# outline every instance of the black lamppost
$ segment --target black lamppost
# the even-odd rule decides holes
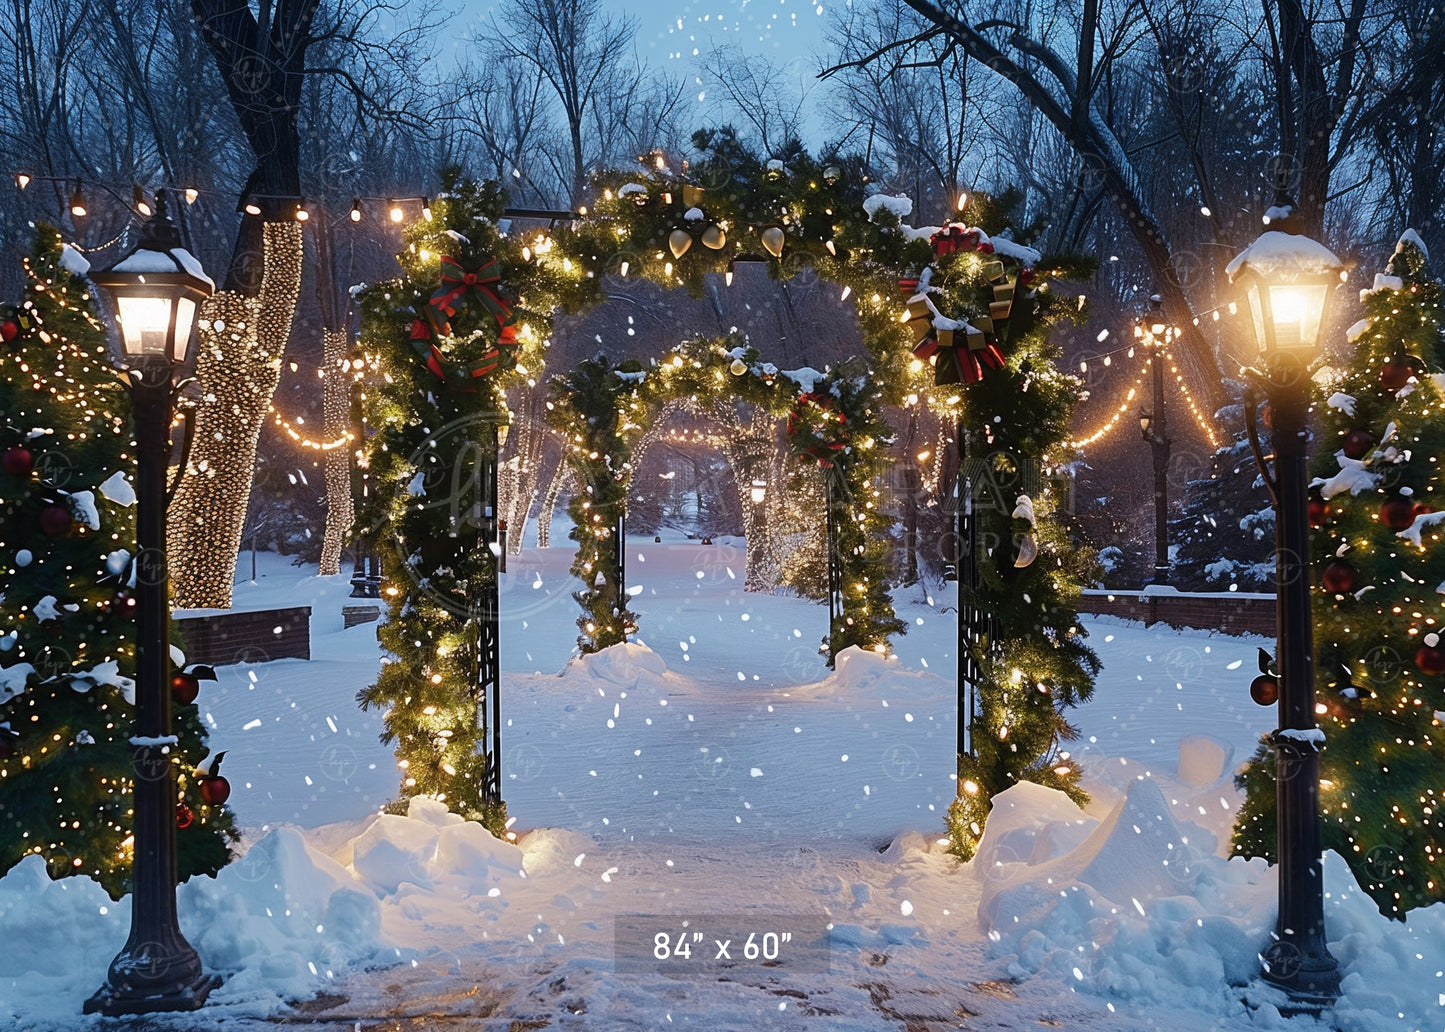
[[[1169,584],[1170,566],[1167,523],[1168,503],[1168,467],[1173,441],[1168,437],[1163,372],[1165,347],[1173,329],[1162,321],[1161,300],[1157,294],[1150,298],[1152,310],[1147,320],[1135,325],[1135,336],[1143,338],[1151,352],[1152,382],[1152,409],[1140,412],[1139,422],[1143,439],[1151,446],[1153,462],[1155,521],[1155,556],[1153,584],[1164,585]]]
[[[215,289],[195,258],[183,248],[179,232],[166,214],[164,194],[159,194],[153,215],[141,228],[137,245],[110,268],[90,274],[92,281],[110,295],[121,347],[115,357],[132,390],[137,454],[137,554],[136,558],[137,660],[135,731],[131,739],[134,775],[133,880],[131,928],[128,941],[109,966],[106,983],[84,1004],[84,1012],[114,1015],[198,1009],[220,979],[204,974],[198,955],[180,931],[177,918],[176,787],[171,754],[178,741],[172,732],[169,684],[169,593],[165,526],[168,465],[175,394],[173,375],[184,366],[199,302]]]
[[[1279,912],[1273,940],[1261,954],[1263,979],[1286,990],[1301,1008],[1312,1010],[1330,1005],[1340,993],[1338,964],[1326,947],[1318,808],[1319,754],[1324,735],[1316,727],[1313,658],[1306,460],[1309,365],[1317,351],[1328,300],[1345,275],[1341,261],[1323,245],[1301,234],[1291,205],[1280,197],[1265,219],[1270,228],[1227,266],[1229,279],[1242,283],[1247,294],[1262,367],[1251,378],[1265,387],[1272,415],[1273,477],[1266,469],[1254,420],[1254,399],[1246,400],[1246,419],[1252,445],[1273,497],[1276,517],[1277,665],[1279,673],[1278,727],[1270,736],[1277,763],[1277,843]]]

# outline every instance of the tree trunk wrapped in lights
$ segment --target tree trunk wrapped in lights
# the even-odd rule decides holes
[[[256,298],[222,290],[203,301],[198,316],[197,379],[201,387],[191,454],[168,515],[175,604],[179,608],[230,608],[235,570],[249,500],[257,443],[277,385],[301,282],[302,258],[302,224],[292,221],[265,224],[261,286]]]
[[[339,574],[342,545],[354,519],[354,509],[351,488],[351,471],[352,449],[344,445],[327,451],[325,458],[325,475],[327,510],[319,573],[322,577]],[[350,430],[350,391],[353,381],[348,362],[349,336],[344,330],[323,330],[323,403],[324,431],[328,441],[340,441]]]

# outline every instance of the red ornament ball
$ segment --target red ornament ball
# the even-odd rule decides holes
[[[1382,387],[1390,391],[1397,391],[1404,387],[1414,374],[1414,370],[1406,359],[1402,357],[1388,359],[1381,368],[1380,375],[1380,382]]]
[[[1406,495],[1397,495],[1388,499],[1381,505],[1380,512],[1381,521],[1390,529],[1394,531],[1401,531],[1411,526],[1414,521],[1416,508],[1415,503]]]
[[[1328,563],[1325,567],[1322,574],[1322,583],[1326,590],[1334,594],[1344,594],[1353,591],[1356,583],[1356,572],[1352,565],[1342,560],[1336,559]]]
[[[1278,698],[1278,679],[1268,673],[1261,673],[1252,680],[1249,689],[1252,700],[1263,707],[1275,704]]]
[[[67,507],[60,505],[48,505],[41,510],[39,520],[41,528],[44,534],[51,537],[58,537],[69,533],[73,522],[72,515]]]
[[[1414,662],[1423,674],[1434,676],[1445,674],[1445,650],[1436,645],[1423,644],[1417,651]]]
[[[194,702],[199,692],[199,680],[192,675],[184,672],[178,672],[171,677],[171,688],[173,699],[183,705],[188,705]]]
[[[1350,459],[1360,459],[1369,452],[1375,443],[1375,439],[1369,431],[1363,430],[1355,430],[1346,435],[1342,447],[1344,454]]]
[[[27,448],[17,446],[7,449],[0,458],[0,466],[6,473],[16,477],[28,477],[34,469],[34,456]]]
[[[224,804],[229,797],[231,789],[228,779],[218,775],[201,779],[199,784],[202,797],[208,805],[216,806]]]
[[[176,807],[176,824],[178,828],[183,830],[189,827],[194,821],[194,812],[190,807],[183,803],[178,803]]]
[[[220,766],[227,752],[221,751],[210,765],[209,773],[197,772],[199,788],[203,799],[208,805],[217,806],[224,804],[229,797],[231,789],[228,779],[220,775]]]
[[[1308,517],[1311,527],[1318,528],[1323,526],[1330,512],[1329,504],[1324,499],[1313,495],[1308,502]]]
[[[0,323],[0,339],[7,343],[11,342],[19,335],[20,327],[18,323],[14,320],[7,319]]]

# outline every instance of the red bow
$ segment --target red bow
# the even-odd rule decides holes
[[[501,264],[496,258],[488,259],[478,270],[467,272],[454,257],[444,255],[441,259],[441,286],[430,299],[430,307],[436,310],[432,318],[441,324],[440,316],[452,317],[456,315],[459,303],[474,295],[503,326],[511,319],[511,302],[492,289],[491,284],[499,283],[501,278]]]

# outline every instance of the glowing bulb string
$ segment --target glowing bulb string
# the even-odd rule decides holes
[[[318,442],[308,438],[294,427],[290,421],[286,420],[273,404],[268,406],[268,412],[272,415],[274,423],[296,443],[304,447],[320,451],[330,451],[348,444],[356,439],[355,435],[348,431],[344,432],[341,437],[331,441]]]
[[[1151,369],[1154,356],[1150,355],[1146,360],[1143,368],[1129,389],[1124,400],[1104,424],[1091,434],[1068,441],[1065,446],[1070,449],[1078,449],[1086,447],[1102,439],[1110,433],[1128,410]]]
[[[1209,441],[1213,448],[1217,449],[1222,445],[1212,424],[1205,416],[1185,384],[1183,376],[1172,353],[1166,348],[1163,353],[1164,357],[1169,363],[1170,371],[1174,374],[1176,383],[1196,423]]]

